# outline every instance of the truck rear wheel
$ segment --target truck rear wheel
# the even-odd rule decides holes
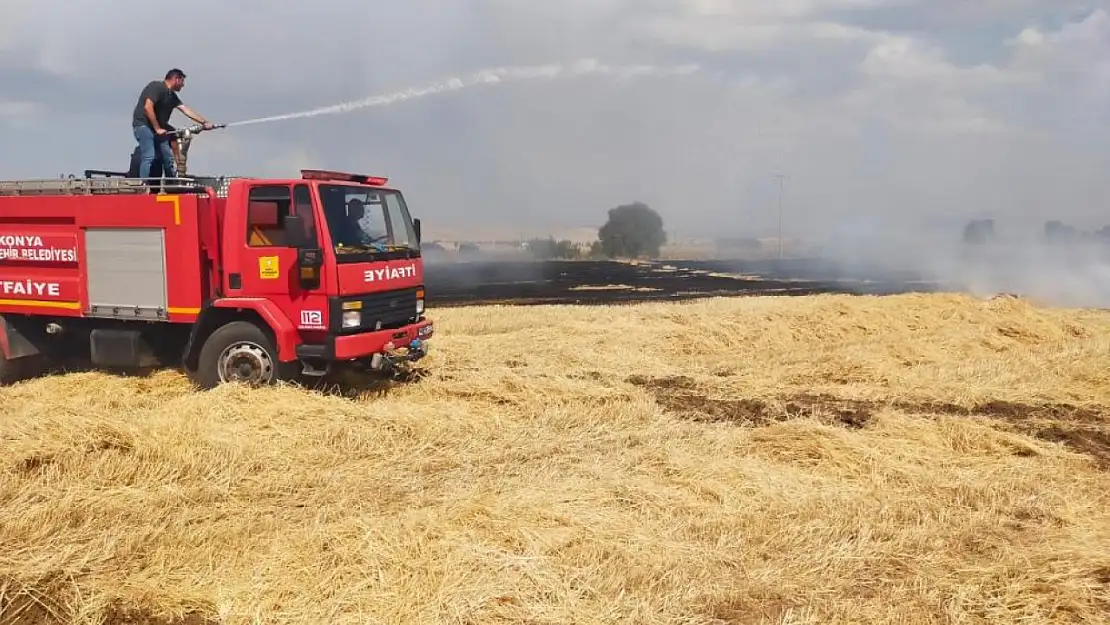
[[[0,386],[12,385],[41,375],[46,369],[46,361],[42,355],[29,356],[14,360],[9,360],[0,353]]]
[[[22,377],[22,368],[18,360],[9,360],[5,354],[3,349],[0,349],[0,386],[4,386],[12,384],[19,381]],[[7,323],[3,316],[0,316],[0,331],[7,337],[8,328]]]
[[[264,386],[295,379],[297,375],[297,362],[283,363],[278,360],[278,352],[271,337],[255,324],[247,321],[234,321],[215,330],[204,343],[199,355],[197,370],[192,377],[201,388],[210,389],[227,382],[239,382],[254,386]]]
[[[46,371],[51,363],[48,359],[48,354],[40,350],[49,348],[41,344],[27,345],[26,339],[22,339],[25,348],[22,349],[23,355],[10,360],[0,349],[0,385],[6,386],[40,376]],[[0,315],[0,331],[6,338],[10,347],[14,338],[20,334],[8,319],[4,315]]]
[[[10,360],[0,351],[0,385],[10,385],[20,380],[20,368],[17,363]]]

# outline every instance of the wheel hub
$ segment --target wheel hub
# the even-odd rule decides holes
[[[248,342],[239,342],[230,346],[221,353],[219,361],[219,374],[221,382],[243,382],[253,385],[259,385],[268,383],[272,380],[274,372],[274,364],[264,349],[259,345]]]

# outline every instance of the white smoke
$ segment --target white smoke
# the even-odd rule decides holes
[[[1110,308],[1110,241],[1089,233],[1079,233],[1069,240],[1049,241],[1038,231],[1037,224],[1022,224],[1001,232],[993,239],[977,244],[964,244],[958,223],[950,229],[919,227],[898,229],[887,223],[868,230],[863,223],[852,222],[844,231],[827,238],[816,255],[823,264],[846,275],[870,276],[875,279],[897,281],[910,275],[913,279],[933,283],[946,291],[956,291],[986,297],[999,293],[1011,293],[1051,306],[1089,308]]]

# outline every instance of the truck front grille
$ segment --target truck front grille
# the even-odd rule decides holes
[[[412,288],[358,296],[336,298],[333,302],[331,314],[331,324],[333,332],[340,334],[351,334],[377,330],[396,329],[416,322],[417,288]],[[361,325],[357,327],[342,328],[343,303],[361,302]]]

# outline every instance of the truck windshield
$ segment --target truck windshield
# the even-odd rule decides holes
[[[401,193],[394,190],[386,190],[374,187],[337,184],[321,184],[319,188],[320,198],[336,254],[375,255],[401,251],[417,251],[418,246],[412,221]]]

